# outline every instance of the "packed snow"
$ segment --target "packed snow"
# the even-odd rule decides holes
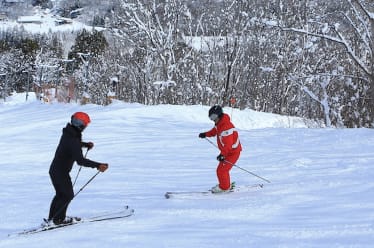
[[[153,247],[213,247],[374,247],[374,174],[372,166],[374,162],[374,137],[372,129],[336,129],[312,128],[301,119],[237,109],[225,108],[239,130],[243,151],[237,165],[270,181],[266,182],[235,167],[231,170],[231,177],[238,186],[264,182],[264,188],[227,194],[165,199],[165,191],[178,191],[205,190],[217,184],[215,174],[217,149],[206,140],[197,138],[200,132],[209,130],[213,125],[207,115],[210,106],[178,106],[168,105],[148,106],[119,102],[106,106],[70,104],[44,104],[34,100],[31,93],[26,103],[24,95],[15,95],[0,103],[0,166],[1,170],[0,191],[0,247],[90,247]],[[68,210],[69,215],[85,217],[129,205],[135,209],[135,214],[128,218],[102,222],[81,224],[32,235],[21,236],[9,235],[40,224],[48,214],[49,204],[55,193],[47,173],[63,128],[75,111],[86,111],[91,117],[92,122],[83,134],[84,141],[94,141],[95,147],[86,154],[90,159],[109,163],[109,169],[95,178],[72,202]],[[80,172],[75,189],[79,190],[97,171],[84,167]],[[75,165],[71,174],[72,179],[76,176],[79,167]]]

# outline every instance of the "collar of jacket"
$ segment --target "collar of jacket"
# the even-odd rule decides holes
[[[64,129],[63,127],[63,133],[66,134],[70,135],[74,137],[76,137],[80,139],[81,139],[82,136],[81,131],[76,128],[69,123],[68,123]]]
[[[217,127],[223,125],[225,123],[230,122],[230,118],[229,115],[225,114],[223,114],[221,118],[219,120],[215,125]]]

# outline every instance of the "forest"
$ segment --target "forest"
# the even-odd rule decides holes
[[[42,99],[48,92],[55,100],[67,102],[73,101],[106,105],[114,99],[151,105],[159,104],[190,105],[200,104],[207,105],[219,104],[242,109],[248,108],[258,111],[303,117],[319,121],[326,127],[374,127],[374,2],[370,0],[339,0],[333,1],[311,0],[189,0],[148,0],[66,1],[32,1],[31,6],[39,5],[44,8],[52,8],[59,15],[70,18],[73,11],[79,9],[81,19],[93,28],[89,30],[82,30],[73,34],[51,31],[47,34],[30,34],[21,29],[0,30],[0,91],[3,99],[13,92],[40,91]],[[66,46],[70,38],[72,45]]]

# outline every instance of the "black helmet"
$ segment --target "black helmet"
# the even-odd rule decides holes
[[[216,121],[217,119],[222,117],[223,113],[222,107],[218,105],[214,105],[214,106],[210,108],[208,117],[213,121]]]

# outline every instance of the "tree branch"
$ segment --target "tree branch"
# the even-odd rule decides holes
[[[339,38],[327,35],[318,34],[304,30],[300,29],[292,28],[288,28],[280,27],[282,31],[288,31],[305,34],[306,35],[317,37],[338,43],[344,46],[346,50],[350,56],[355,62],[364,72],[366,74],[370,77],[372,77],[373,76],[371,70],[356,56],[351,48],[347,42],[341,34],[337,31]]]

